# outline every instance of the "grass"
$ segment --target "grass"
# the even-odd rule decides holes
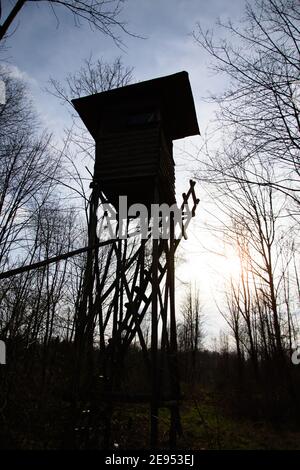
[[[300,432],[283,429],[277,429],[267,422],[247,420],[231,416],[224,406],[222,399],[215,394],[210,392],[198,390],[195,394],[189,396],[188,400],[183,401],[181,408],[181,419],[183,431],[183,436],[178,439],[178,448],[195,450],[228,449],[244,450],[259,449],[265,450],[274,449],[300,449]],[[113,421],[113,433],[120,448],[136,449],[147,448],[149,432],[149,409],[145,404],[133,407],[120,407],[115,410]],[[160,448],[168,448],[169,421],[169,409],[161,408],[159,414],[159,434]]]

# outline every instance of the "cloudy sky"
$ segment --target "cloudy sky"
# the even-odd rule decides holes
[[[28,83],[37,109],[45,125],[53,133],[58,143],[64,129],[68,124],[68,114],[65,108],[52,96],[44,92],[50,77],[63,81],[67,74],[78,70],[85,58],[102,59],[108,62],[121,55],[124,64],[134,68],[134,79],[139,81],[170,74],[183,70],[188,71],[194,96],[200,130],[203,135],[213,117],[213,106],[204,100],[209,91],[217,91],[224,85],[222,77],[213,75],[209,68],[209,58],[195,42],[191,35],[198,21],[205,28],[212,28],[218,18],[237,21],[243,14],[244,0],[126,0],[121,17],[127,24],[128,30],[146,39],[141,39],[121,34],[124,45],[121,49],[109,38],[96,31],[92,31],[87,24],[82,24],[80,28],[76,27],[72,15],[60,6],[55,9],[59,22],[49,7],[48,2],[28,2],[21,11],[13,28],[14,32],[8,40],[5,55],[5,62],[9,64],[15,74],[22,76]],[[197,221],[192,222],[189,241],[182,243],[188,264],[179,267],[177,276],[186,281],[196,277],[207,313],[207,329],[211,336],[217,333],[222,321],[216,311],[214,300],[216,293],[222,291],[223,287],[219,273],[234,268],[234,260],[224,263],[223,259],[210,253],[209,249],[214,243],[205,229],[205,222],[208,216],[205,197],[199,188],[201,201],[198,212]],[[195,153],[201,144],[201,136],[175,142],[175,152],[177,187],[179,194],[187,188],[189,171],[195,166],[183,151],[188,150]],[[4,16],[14,4],[15,0],[3,0]]]

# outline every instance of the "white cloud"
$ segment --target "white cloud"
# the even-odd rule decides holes
[[[9,73],[11,77],[15,78],[16,79],[21,80],[26,83],[27,83],[32,86],[38,86],[38,83],[36,79],[35,79],[26,72],[21,70],[18,66],[7,63],[1,63],[1,67]]]

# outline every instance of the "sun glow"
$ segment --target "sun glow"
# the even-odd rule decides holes
[[[216,286],[220,286],[231,280],[238,282],[241,277],[242,271],[242,264],[238,255],[232,252],[222,255],[213,253],[202,256],[191,255],[186,257],[186,262],[178,268],[179,278],[186,282],[197,282],[201,285],[214,290]]]
[[[220,267],[223,271],[224,279],[232,279],[235,281],[239,280],[241,276],[242,272],[242,264],[240,259],[237,255],[233,254],[229,254],[231,255],[226,255],[220,259]],[[222,275],[222,271],[220,274]]]

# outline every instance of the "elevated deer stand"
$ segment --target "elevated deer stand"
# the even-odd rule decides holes
[[[169,206],[175,203],[175,180],[172,141],[199,133],[192,94],[187,72],[176,74],[127,86],[74,100],[73,104],[96,143],[96,154],[90,204],[89,229],[89,247],[80,306],[77,317],[75,337],[79,361],[79,376],[85,377],[79,387],[84,393],[92,373],[92,350],[97,329],[100,346],[100,373],[102,385],[97,398],[101,404],[105,403],[105,438],[103,446],[111,446],[110,425],[113,403],[149,401],[151,417],[151,447],[155,448],[158,443],[159,408],[166,407],[170,409],[170,446],[176,446],[176,437],[181,431],[179,410],[180,390],[177,360],[174,269],[174,254],[180,240],[174,237],[174,219],[170,218],[169,239],[151,239],[152,227],[149,223],[147,239],[136,237],[134,243],[127,239],[120,239],[117,234],[106,254],[105,266],[99,267],[98,241],[106,233],[102,227],[100,234],[98,216],[101,203],[108,202],[118,211],[119,196],[127,195],[129,205],[142,202],[148,209],[153,204],[165,204]],[[133,394],[126,391],[126,356],[131,346],[137,338],[143,354],[147,375],[147,392]],[[191,204],[193,216],[198,203],[194,191],[194,182],[190,182],[190,189],[183,196],[183,204]],[[147,344],[143,327],[147,312],[151,312],[151,345]],[[125,222],[129,233],[134,226],[135,220],[129,217]],[[182,230],[183,236],[186,222],[182,219]],[[109,267],[115,261],[114,271]]]

